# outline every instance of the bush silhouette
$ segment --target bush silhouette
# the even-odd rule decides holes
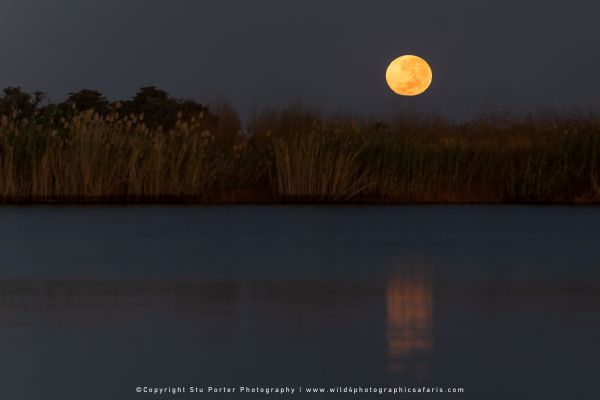
[[[45,97],[45,93],[37,91],[32,94],[26,93],[19,87],[8,87],[3,90],[4,94],[0,99],[0,115],[10,116],[14,114],[17,119],[28,118],[32,117],[35,114]]]
[[[41,92],[27,93],[19,87],[9,87],[3,90],[4,95],[0,97],[0,116],[4,116],[19,120],[24,119],[33,119],[47,127],[52,126],[59,128],[80,113],[91,111],[103,117],[113,114],[119,119],[127,119],[134,125],[143,125],[152,130],[167,132],[176,127],[177,123],[188,123],[193,122],[199,131],[209,131],[214,133],[224,130],[228,132],[233,131],[232,126],[236,121],[237,116],[233,110],[227,110],[224,120],[216,115],[210,113],[207,107],[193,100],[174,98],[165,91],[154,86],[141,87],[133,98],[127,100],[111,102],[101,93],[97,90],[87,89],[69,93],[68,98],[62,103],[41,105],[46,95]]]
[[[172,129],[175,125],[177,121],[188,121],[194,118],[206,118],[210,124],[208,109],[199,103],[192,100],[181,100],[173,98],[165,91],[154,86],[142,87],[131,100],[114,103],[118,111],[121,116],[134,115],[143,115],[143,123],[149,128],[154,129],[161,128],[166,131]]]
[[[70,93],[68,99],[63,104],[63,105],[71,108],[78,112],[93,110],[99,114],[104,115],[108,114],[111,108],[110,103],[106,97],[96,90],[85,89],[79,91]]]

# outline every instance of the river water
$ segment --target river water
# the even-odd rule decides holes
[[[467,398],[472,399],[541,398],[545,399],[594,398],[600,346],[600,208],[580,207],[503,206],[299,207],[291,206],[223,206],[215,207],[5,207],[0,209],[0,398],[21,399],[250,398],[277,398],[280,394],[239,393],[240,388],[295,387],[295,398]],[[307,394],[307,390],[322,388],[343,390],[374,389],[463,388],[463,394]],[[186,393],[159,396],[135,392],[137,388],[185,388]],[[208,387],[236,387],[236,394],[207,394]]]

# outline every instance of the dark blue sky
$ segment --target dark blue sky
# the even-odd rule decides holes
[[[591,109],[600,104],[600,2],[591,0],[554,1],[514,0],[492,1],[470,0],[363,0],[302,0],[214,0],[210,1],[158,0],[5,0],[0,5],[0,86],[19,85],[28,90],[43,90],[59,101],[69,92],[84,88],[96,88],[111,98],[129,97],[142,85],[157,85],[177,96],[192,97],[204,102],[227,100],[244,113],[256,107],[283,105],[298,100],[330,110],[348,111],[365,114],[390,112],[394,107],[410,107],[420,111],[436,111],[449,117],[462,117],[490,109],[522,111],[546,107]],[[434,75],[431,90],[418,98],[400,98],[387,89],[384,77],[387,64],[401,54],[417,54],[430,62]]]

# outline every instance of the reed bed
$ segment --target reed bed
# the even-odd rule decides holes
[[[40,202],[63,201],[84,202],[109,201],[126,202],[149,201],[206,201],[235,170],[239,159],[236,155],[237,149],[227,149],[215,141],[215,135],[201,128],[201,124],[180,122],[171,131],[150,130],[134,117],[119,120],[114,116],[102,117],[92,112],[86,112],[78,115],[58,128],[50,128],[25,120],[20,121],[4,118],[0,123],[0,196],[6,202]]]
[[[562,117],[553,116],[506,119],[483,118],[464,124],[453,124],[434,118],[398,118],[383,122],[363,121],[350,118],[322,118],[313,114],[289,110],[267,114],[252,120],[246,134],[227,131],[238,129],[236,124],[223,124],[221,129],[208,130],[202,119],[180,120],[170,129],[148,128],[139,114],[123,118],[112,114],[101,116],[92,111],[81,112],[59,123],[48,123],[38,118],[23,119],[16,116],[3,116],[0,121],[0,203],[90,203],[105,202],[128,203],[155,202],[206,203],[354,202],[379,203],[600,203],[600,120],[592,116]]]

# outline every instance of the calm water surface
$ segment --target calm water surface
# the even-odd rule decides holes
[[[463,387],[466,393],[460,395],[340,396],[344,398],[486,398],[595,399],[600,330],[600,208],[467,206],[341,207],[234,207],[0,207],[0,399],[118,399],[157,398],[134,393],[137,386],[288,386]],[[184,394],[159,398],[204,398],[208,395]],[[294,398],[335,398],[339,396],[302,394]],[[279,396],[220,396],[224,398],[271,398]]]

